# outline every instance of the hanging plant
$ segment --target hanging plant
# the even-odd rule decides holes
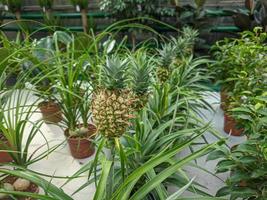
[[[88,20],[87,16],[88,6],[88,0],[70,0],[71,3],[76,7],[76,11],[81,13],[82,19],[82,23],[84,32],[87,33],[88,27]]]

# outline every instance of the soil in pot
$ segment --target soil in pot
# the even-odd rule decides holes
[[[39,188],[36,184],[29,182],[29,185],[25,188],[27,189],[22,188],[25,187],[20,183],[16,182],[19,178],[14,176],[10,176],[12,175],[8,176],[2,180],[1,181],[2,184],[9,184],[13,186],[13,190],[23,192],[35,193],[39,193]],[[28,197],[14,196],[19,200],[32,200],[35,198]],[[11,200],[14,198],[6,197],[5,198],[1,198],[1,200]],[[19,179],[23,181],[21,182],[26,181],[23,179]],[[15,189],[19,187],[22,189]]]
[[[91,141],[90,142],[90,138],[94,137],[95,134],[97,130],[95,126],[92,124],[88,124],[88,130],[86,136],[85,136],[82,138],[74,136],[70,136],[69,131],[69,129],[66,129],[64,132],[68,142],[70,148],[71,154],[74,158],[81,159],[87,158],[93,155],[95,151],[95,149]]]
[[[10,153],[4,152],[1,151],[1,150],[5,150],[4,146],[9,144],[8,143],[8,142],[2,133],[0,133],[0,139],[1,143],[4,143],[4,145],[2,145],[0,144],[0,159],[0,163],[5,163],[12,162],[13,160],[13,158],[8,154]]]
[[[224,116],[224,130],[227,134],[231,134],[233,136],[242,136],[242,134],[244,130],[245,129],[239,128],[236,126],[238,125],[235,119],[229,115],[225,113]]]
[[[41,111],[43,118],[46,123],[57,123],[61,121],[62,119],[62,114],[60,108],[58,104],[52,101],[48,101],[50,102],[41,102],[38,106]]]

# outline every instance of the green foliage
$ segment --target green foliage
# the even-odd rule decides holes
[[[20,11],[23,4],[23,0],[1,0],[4,5],[8,5],[8,7],[11,12],[15,12]]]
[[[107,58],[105,63],[102,67],[101,79],[100,83],[100,87],[103,87],[108,89],[111,90],[119,89],[120,90],[125,89],[127,86],[127,79],[128,79],[127,75],[127,71],[129,67],[128,63],[128,59],[121,58],[117,56],[114,55],[109,58]]]
[[[212,70],[214,70],[217,76],[216,79],[222,84],[222,88],[228,92],[231,98],[228,103],[228,107],[229,105],[233,108],[245,102],[243,100],[251,96],[256,96],[261,94],[265,89],[265,77],[267,64],[265,55],[267,51],[267,47],[265,43],[267,38],[267,34],[263,32],[261,28],[255,28],[253,32],[246,31],[242,33],[240,39],[226,39],[223,41],[217,43],[213,48],[215,51],[214,55],[217,61],[212,67]]]
[[[43,7],[47,9],[51,9],[53,5],[53,1],[55,0],[38,0],[39,5],[42,7]]]
[[[78,134],[74,136],[80,136],[77,130],[80,124],[86,125],[91,119],[91,102],[93,97],[92,93],[103,87],[110,90],[117,89],[127,89],[139,95],[149,94],[146,104],[139,110],[134,113],[135,118],[128,123],[126,132],[111,139],[98,134],[93,141],[97,147],[95,157],[82,167],[69,181],[85,172],[89,172],[88,180],[77,192],[95,182],[97,190],[94,199],[121,200],[157,199],[162,200],[182,199],[181,194],[187,190],[196,194],[198,199],[211,199],[211,195],[205,192],[205,188],[187,174],[184,167],[211,151],[218,143],[206,144],[204,133],[209,132],[216,134],[200,117],[200,108],[208,106],[202,94],[202,89],[207,89],[202,83],[209,80],[211,76],[203,66],[211,61],[204,58],[194,58],[193,49],[197,32],[188,28],[183,30],[180,40],[172,39],[168,44],[174,52],[169,59],[163,59],[161,53],[154,57],[155,49],[148,49],[140,45],[139,50],[131,51],[124,46],[124,40],[118,45],[109,31],[90,36],[84,35],[77,36],[59,31],[48,37],[26,45],[28,50],[20,60],[24,65],[29,64],[24,78],[38,88],[44,86],[45,95],[52,95],[61,107],[61,111],[64,116],[63,126]],[[39,156],[34,160],[27,154],[27,150],[33,138],[40,130],[38,123],[32,123],[33,127],[28,142],[28,146],[23,147],[20,142],[23,135],[20,131],[24,130],[32,112],[26,110],[27,115],[25,119],[16,121],[16,127],[11,131],[7,131],[3,124],[3,132],[9,137],[8,133],[14,133],[20,152],[13,152],[17,164],[27,166],[33,162],[42,159],[44,155]],[[72,199],[63,192],[47,182],[28,172],[0,170],[4,173],[23,177],[37,184],[44,189],[47,187],[47,195],[34,196],[41,199]],[[157,82],[155,63],[163,61],[170,66],[171,72],[169,80],[164,83]],[[169,185],[178,187],[177,192],[170,195],[167,189]],[[188,148],[192,150],[190,154],[183,156],[176,155]],[[49,94],[52,85],[58,95]],[[196,143],[203,145],[193,148]],[[43,84],[48,80],[48,88]],[[20,119],[22,113],[16,112]],[[19,157],[15,157],[19,153]]]
[[[101,0],[100,3],[100,9],[103,10],[107,11],[114,15],[118,18],[130,18],[143,17],[164,16],[164,15],[173,16],[175,11],[174,8],[164,7],[165,5],[166,7],[166,1],[162,0],[109,0]]]
[[[231,199],[239,199],[237,198],[246,199],[267,199],[266,186],[266,171],[267,167],[266,150],[266,135],[254,135],[245,142],[232,148],[232,150],[227,150],[223,148],[218,148],[218,150],[211,153],[208,158],[210,160],[216,159],[220,159],[217,165],[217,173],[230,172],[231,176],[226,180],[226,186],[222,188],[217,192],[217,196],[228,196],[230,193]]]
[[[252,30],[257,26],[261,26],[266,33],[267,29],[267,4],[265,0],[251,0],[245,2],[246,10],[236,10],[236,9],[231,11],[233,14],[233,18],[236,25],[237,26],[242,30],[244,31],[247,30]]]
[[[71,3],[75,6],[79,6],[81,10],[82,9],[87,9],[88,7],[89,1],[87,0],[70,0]]]
[[[129,69],[130,68],[129,72],[131,81],[131,87],[134,93],[138,95],[145,95],[149,92],[152,81],[151,73],[154,67],[155,63],[155,61],[153,57],[144,49],[138,49],[133,55],[129,54],[130,65]]]

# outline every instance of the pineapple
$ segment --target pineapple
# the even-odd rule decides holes
[[[194,46],[196,39],[198,35],[198,31],[195,30],[189,27],[184,27],[186,28],[183,28],[181,36],[177,38],[173,38],[172,37],[171,42],[175,49],[175,53],[176,52],[174,64],[177,66],[179,66],[183,64],[184,63],[184,59],[189,57],[193,54]]]
[[[187,27],[183,28],[182,32],[182,36],[186,41],[187,44],[185,49],[184,50],[184,54],[188,56],[192,55],[193,53],[195,43],[199,34],[199,32],[198,31],[193,29],[190,27]]]
[[[94,92],[93,96],[92,105],[92,109],[93,119],[96,125],[99,132],[104,136],[110,139],[122,136],[130,124],[130,119],[134,117],[131,115],[133,111],[132,105],[133,103],[132,92],[127,89],[127,85],[128,77],[126,76],[128,68],[128,60],[125,59],[123,60],[116,56],[108,58],[106,62],[101,68],[100,87]]]
[[[132,86],[131,87],[133,91],[135,101],[134,102],[133,108],[138,111],[142,109],[146,104],[148,100],[149,91],[151,83],[151,78],[150,76],[153,65],[154,65],[152,57],[149,57],[148,53],[144,50],[143,49],[139,49],[133,56],[130,56],[130,67],[131,71],[130,72],[131,82]]]
[[[159,53],[160,58],[159,59],[160,66],[159,67],[157,70],[157,76],[160,82],[163,83],[167,81],[171,73],[171,65],[175,56],[175,52],[172,44],[170,43],[168,44],[163,45],[162,49],[158,51]]]

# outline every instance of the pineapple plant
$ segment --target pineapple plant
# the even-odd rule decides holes
[[[142,49],[140,49],[132,56],[130,56],[130,67],[131,87],[133,91],[134,97],[134,101],[133,108],[138,111],[142,109],[146,104],[148,100],[150,86],[151,84],[151,79],[150,75],[154,64],[153,59],[153,57],[150,57],[146,51]]]
[[[105,137],[111,139],[118,138],[123,135],[130,124],[130,119],[134,117],[132,116],[133,108],[133,96],[131,91],[127,87],[128,78],[127,75],[127,71],[129,66],[128,59],[122,59],[117,56],[113,56],[107,58],[106,63],[101,66],[101,73],[99,87],[94,93],[92,103],[92,109],[93,119],[97,127],[99,133],[100,133]]]
[[[175,50],[172,44],[170,43],[166,44],[165,43],[162,47],[162,49],[158,50],[159,56],[159,66],[157,70],[157,76],[160,82],[163,83],[167,81],[171,73],[171,66],[175,57]]]
[[[185,60],[193,54],[194,46],[199,32],[189,27],[185,27],[184,29],[183,27],[182,33],[180,37],[176,38],[173,37],[171,40],[172,45],[175,50],[175,57],[174,64],[177,68],[178,67],[184,64]]]
[[[196,41],[199,34],[199,32],[198,31],[193,29],[190,27],[184,27],[182,31],[182,36],[185,40],[187,45],[186,46],[184,50],[184,54],[187,56],[191,56],[189,55],[193,54],[194,46]]]

